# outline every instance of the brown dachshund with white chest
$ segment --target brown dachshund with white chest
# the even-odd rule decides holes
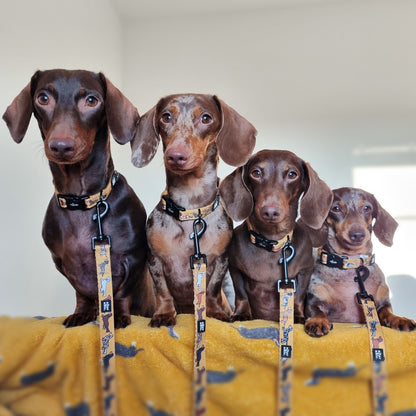
[[[87,71],[57,69],[36,72],[30,82],[14,100],[3,116],[15,141],[19,144],[25,135],[32,113],[38,121],[56,192],[48,206],[43,225],[43,238],[51,253],[57,269],[66,276],[76,292],[76,310],[63,322],[66,327],[78,326],[96,319],[98,308],[97,272],[91,238],[99,234],[97,224],[93,219],[98,201],[102,198],[108,206],[108,211],[102,219],[103,232],[111,237],[111,260],[116,328],[124,327],[131,322],[130,313],[151,316],[154,310],[155,300],[151,278],[144,270],[147,248],[145,232],[146,213],[142,204],[123,176],[115,172],[110,152],[109,129],[118,143],[125,144],[133,138],[139,118],[138,111],[104,75]]]
[[[195,253],[194,241],[189,237],[193,231],[193,221],[201,214],[206,224],[206,230],[200,239],[200,252],[206,255],[207,263],[207,311],[207,316],[226,321],[230,318],[231,310],[222,293],[222,284],[228,265],[226,250],[232,236],[232,221],[226,214],[219,199],[217,169],[219,156],[227,163],[238,166],[246,162],[254,148],[256,131],[250,123],[222,101],[215,96],[198,94],[164,96],[140,121],[136,137],[132,143],[132,160],[136,167],[148,163],[155,154],[161,136],[163,145],[166,174],[166,188],[159,203],[148,218],[147,233],[150,250],[149,266],[157,291],[156,311],[150,323],[154,327],[174,325],[177,313],[193,313],[193,278],[189,257]]]
[[[357,275],[357,269],[363,266],[368,269],[369,274],[364,283],[366,292],[373,296],[381,325],[399,330],[408,331],[416,329],[416,324],[413,320],[397,316],[393,314],[389,296],[389,289],[386,283],[384,275],[374,260],[371,237],[373,231],[383,245],[391,246],[393,242],[393,236],[398,225],[388,212],[384,210],[373,195],[361,189],[345,187],[333,190],[334,200],[326,222],[328,230],[327,243],[318,251],[319,255],[309,286],[305,311],[307,319],[305,325],[305,330],[310,336],[319,337],[327,334],[332,328],[332,322],[344,322],[365,323],[364,313],[356,298],[356,293],[361,291],[355,279]]]
[[[292,152],[279,150],[262,150],[251,157],[246,165],[237,169],[223,180],[220,187],[220,193],[227,211],[235,221],[247,220],[236,228],[229,249],[229,267],[235,290],[235,309],[232,320],[264,319],[278,321],[279,317],[279,296],[276,283],[283,278],[283,269],[278,260],[282,257],[283,244],[289,239],[296,251],[294,258],[288,263],[288,277],[295,280],[296,286],[294,318],[296,323],[304,323],[304,299],[313,267],[312,243],[308,234],[309,228],[320,229],[327,215],[332,199],[331,191],[311,167]],[[302,223],[297,222],[299,200]]]

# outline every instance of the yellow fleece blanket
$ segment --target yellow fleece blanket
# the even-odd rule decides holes
[[[63,318],[20,318],[0,317],[0,416],[104,416],[100,395],[99,328],[93,323],[75,328],[66,329],[62,326]],[[161,416],[165,415],[188,416],[192,411],[192,379],[194,323],[192,315],[179,315],[175,327],[155,329],[148,327],[149,319],[134,316],[131,326],[116,331],[116,359],[118,412],[119,416]],[[363,325],[336,324],[329,335],[317,340],[305,334],[302,325],[294,325],[294,340],[293,416],[366,416],[372,413],[371,390],[371,362],[367,329]],[[225,323],[207,318],[207,347],[208,416],[273,416],[277,414],[276,405],[278,349],[278,325],[273,322],[259,320],[248,322]],[[416,416],[416,332],[404,333],[384,328],[388,369],[389,402],[390,414],[396,416]]]

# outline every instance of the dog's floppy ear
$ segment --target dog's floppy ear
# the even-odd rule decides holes
[[[3,115],[3,119],[6,123],[12,137],[16,143],[20,143],[23,139],[27,130],[33,110],[31,87],[32,81],[14,98],[14,99],[8,107]],[[35,78],[36,73],[32,78],[32,80]]]
[[[131,161],[137,167],[142,167],[147,165],[152,160],[156,153],[160,141],[160,137],[155,125],[155,115],[157,106],[155,106],[142,116],[138,125],[135,136],[131,142],[132,154]]]
[[[105,104],[105,108],[108,126],[114,139],[121,144],[125,144],[133,139],[136,130],[137,124],[140,118],[136,107],[122,94],[120,90],[113,85],[109,79],[104,76],[101,72],[99,75],[105,86],[106,91]]]
[[[220,157],[228,164],[234,166],[239,166],[244,165],[252,154],[256,141],[256,136],[257,132],[253,125],[243,117],[217,97],[213,96],[214,101],[216,102],[221,112],[222,118],[222,124],[216,140]]]
[[[251,214],[254,205],[253,198],[251,193],[245,184],[244,179],[245,165],[236,169],[220,182],[219,191],[224,207],[229,216],[235,221],[241,221],[247,218]]]
[[[374,199],[376,211],[373,218],[377,218],[373,228],[374,233],[381,243],[389,247],[393,245],[393,237],[398,225],[397,221],[380,205],[376,198],[372,195]]]
[[[331,190],[325,182],[319,178],[318,174],[313,170],[309,163],[304,162],[303,164],[308,184],[306,189],[302,197],[300,205],[300,216],[304,224],[313,229],[320,230],[330,210],[333,198],[333,194]]]

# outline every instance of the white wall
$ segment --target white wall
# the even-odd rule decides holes
[[[310,162],[331,187],[353,185],[353,167],[397,165],[416,165],[416,81],[416,27],[414,23],[416,4],[413,0],[337,0],[247,12],[209,13],[174,18],[150,16],[121,21],[107,0],[40,1],[20,0],[7,6],[1,5],[0,16],[8,16],[0,28],[1,50],[0,82],[1,87],[0,110],[4,109],[29,80],[31,74],[38,68],[62,67],[101,70],[130,98],[142,114],[153,106],[159,98],[170,93],[187,92],[215,93],[249,119],[259,130],[257,149],[266,148],[287,148]],[[2,200],[0,217],[2,234],[0,249],[2,264],[1,281],[6,283],[0,293],[0,312],[15,315],[64,315],[73,311],[74,297],[72,288],[55,269],[40,236],[43,214],[53,190],[46,159],[43,155],[40,136],[34,125],[21,145],[14,144],[4,124],[0,123],[0,155]],[[116,168],[126,175],[149,211],[155,206],[164,187],[164,171],[160,152],[147,168],[137,169],[130,164],[130,147],[114,144],[113,151]],[[414,241],[398,236],[403,246],[415,249]],[[221,164],[220,177],[231,171],[231,167]],[[414,180],[408,184],[416,195]],[[407,275],[416,276],[416,270],[408,270]],[[383,266],[383,257],[377,260]]]
[[[46,207],[53,193],[52,180],[37,125],[33,120],[24,141],[17,145],[11,138],[4,122],[0,121],[0,186],[1,192],[0,215],[0,251],[1,267],[0,314],[58,316],[72,313],[75,305],[74,291],[65,278],[56,271],[49,253],[41,238],[41,227]],[[30,0],[16,0],[0,3],[0,14],[2,22],[0,26],[0,110],[1,116],[12,100],[29,81],[32,74],[39,69],[48,69],[57,67],[103,71],[117,84],[121,83],[122,69],[122,54],[121,23],[107,0],[40,0],[35,2]]]

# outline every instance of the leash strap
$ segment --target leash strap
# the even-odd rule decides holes
[[[294,287],[286,286],[288,287],[280,287],[280,316],[279,320],[280,358],[280,363],[278,371],[278,415],[283,415],[288,416],[292,414],[291,403],[292,405],[292,391],[293,369],[293,349],[294,309]]]
[[[278,400],[278,415],[290,416],[292,412],[293,351],[294,341],[293,333],[294,329],[294,300],[296,289],[296,284],[294,279],[289,279],[287,264],[292,260],[296,253],[294,246],[292,245],[288,236],[282,250],[282,256],[279,260],[279,264],[283,265],[283,279],[278,281],[277,288],[280,295],[279,299],[280,303],[279,322],[279,332],[280,348],[278,374],[278,392],[277,396]]]
[[[201,415],[206,412],[207,406],[207,386],[206,363],[206,266],[205,262],[194,263],[193,273],[194,289],[195,342],[194,340],[194,415]]]
[[[98,320],[100,328],[100,349],[101,379],[103,407],[105,416],[117,416],[116,383],[116,373],[115,356],[116,358],[115,343],[114,308],[113,297],[113,290],[111,268],[111,257],[110,252],[111,242],[110,237],[102,234],[101,218],[108,212],[108,204],[104,201],[100,201],[97,205],[97,212],[93,218],[98,224],[99,235],[92,238],[92,248],[95,253],[97,276],[99,315]],[[104,212],[100,211],[100,206],[104,206]]]
[[[190,264],[193,274],[194,302],[195,335],[194,338],[194,360],[193,393],[194,399],[193,403],[194,407],[194,416],[200,416],[207,412],[207,386],[206,363],[206,256],[200,252],[199,239],[206,230],[206,222],[200,217],[193,222],[193,232],[189,237],[194,240],[195,254],[190,256]]]
[[[385,341],[381,325],[378,316],[377,311],[373,297],[366,292],[363,282],[369,275],[369,271],[364,265],[357,269],[357,275],[355,279],[359,284],[361,292],[357,294],[357,301],[361,304],[366,321],[369,337],[370,348],[373,365],[372,374],[372,388],[374,416],[388,416],[388,389],[387,366],[385,351]]]
[[[104,415],[113,416],[117,415],[116,388],[115,344],[115,335],[114,320],[113,297],[110,254],[110,247],[108,243],[99,243],[95,250],[95,254],[97,269],[99,311],[99,313],[101,358],[101,376],[104,411]]]

